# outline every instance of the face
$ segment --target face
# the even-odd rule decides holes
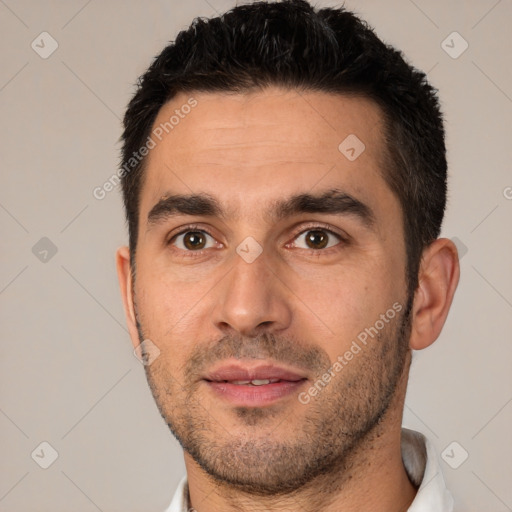
[[[161,109],[154,128],[169,120],[176,110],[189,111],[149,153],[141,195],[133,306],[139,329],[131,333],[135,343],[150,339],[161,354],[145,368],[150,386],[162,416],[185,449],[185,456],[217,479],[251,492],[273,494],[290,490],[343,462],[382,420],[393,401],[406,358],[409,330],[405,274],[406,261],[401,208],[383,178],[384,147],[382,118],[377,106],[365,99],[320,93],[301,93],[274,88],[247,94],[198,93],[178,96]],[[198,104],[192,109],[179,110],[192,96]]]

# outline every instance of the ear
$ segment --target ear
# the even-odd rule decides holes
[[[410,341],[410,348],[417,350],[424,349],[433,343],[438,337],[443,327],[452,303],[453,297],[459,281],[460,269],[457,249],[454,243],[449,239],[441,238],[436,240],[424,250],[419,272],[419,283],[414,296],[412,326]]]
[[[132,278],[130,262],[130,252],[128,247],[122,246],[116,252],[116,262],[117,272],[124,308],[126,318],[132,343],[135,349],[140,344],[136,322],[135,310],[133,301],[132,284]]]

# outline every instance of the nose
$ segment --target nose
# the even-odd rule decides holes
[[[257,259],[249,263],[239,256],[235,255],[232,269],[219,284],[218,294],[216,298],[218,301],[214,311],[213,320],[217,328],[227,335],[231,330],[248,337],[260,335],[264,332],[274,333],[286,329],[292,321],[291,292],[277,275],[263,252]]]

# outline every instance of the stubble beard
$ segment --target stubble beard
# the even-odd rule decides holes
[[[157,360],[144,368],[148,383],[161,415],[183,448],[204,471],[220,484],[251,495],[274,496],[291,494],[324,476],[324,484],[338,487],[352,475],[357,456],[381,434],[379,427],[391,405],[406,367],[411,323],[412,296],[404,309],[342,369],[318,395],[307,404],[287,413],[277,406],[265,408],[233,407],[229,418],[219,416],[221,408],[210,406],[197,389],[205,384],[193,379],[212,363],[228,357],[270,359],[313,369],[320,378],[332,364],[326,353],[315,347],[306,349],[298,343],[266,334],[255,338],[226,337],[212,346],[196,348],[184,367],[182,383],[164,365],[173,342],[160,343],[153,339],[162,352]],[[145,339],[135,304],[140,342]],[[230,432],[229,423],[236,424],[236,433]],[[277,432],[286,433],[286,439],[280,439]],[[268,432],[261,436],[262,429]]]

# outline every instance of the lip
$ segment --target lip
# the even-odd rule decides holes
[[[272,364],[259,365],[251,367],[246,365],[231,363],[213,369],[203,378],[206,380],[216,382],[230,381],[249,380],[279,379],[285,381],[289,381],[293,382],[308,378],[296,371]]]
[[[258,407],[268,405],[296,393],[308,381],[307,377],[293,370],[271,364],[261,365],[251,367],[233,363],[213,369],[203,379],[206,384],[218,397],[229,401],[233,406]],[[229,381],[262,380],[267,379],[280,379],[279,382],[257,385],[234,384]]]
[[[228,400],[232,405],[242,407],[260,407],[271,404],[283,398],[298,394],[298,390],[307,382],[306,378],[298,381],[284,381],[256,386],[250,385],[238,385],[227,382],[221,382],[205,381],[209,388],[219,397]]]

